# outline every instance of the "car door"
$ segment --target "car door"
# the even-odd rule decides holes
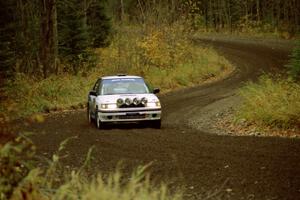
[[[99,94],[99,89],[101,80],[99,78],[95,84],[92,90],[89,95],[89,108],[91,112],[92,115],[95,116],[96,106],[96,99]]]

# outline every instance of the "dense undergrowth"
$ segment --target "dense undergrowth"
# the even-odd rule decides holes
[[[47,111],[81,107],[85,105],[87,94],[98,77],[105,75],[112,75],[120,73],[139,75],[143,76],[151,85],[161,88],[164,92],[182,87],[191,86],[218,77],[231,69],[230,63],[224,58],[218,55],[213,49],[196,45],[188,38],[189,34],[183,25],[178,24],[168,26],[152,27],[140,28],[142,27],[128,26],[118,27],[117,32],[112,40],[111,45],[105,48],[96,49],[95,53],[99,59],[99,61],[96,68],[89,72],[83,71],[75,75],[66,74],[54,75],[46,79],[41,79],[27,76],[20,74],[16,74],[12,79],[7,81],[3,90],[3,99],[0,106],[0,112],[4,113],[13,119],[30,115],[37,112],[43,112]]]
[[[263,75],[257,83],[249,82],[240,90],[240,93],[243,98],[243,103],[236,113],[237,122],[242,119],[254,124],[264,129],[268,127],[278,128],[283,130],[300,128],[300,86],[299,82],[300,72],[300,42],[298,41],[290,57],[290,60],[286,66],[287,68],[287,76],[277,77],[273,77],[269,75]]]
[[[166,184],[162,184],[154,185],[147,170],[149,166],[137,167],[130,176],[126,176],[118,170],[109,174],[88,175],[86,171],[89,162],[92,156],[92,147],[88,152],[86,160],[80,168],[66,171],[63,170],[60,159],[64,156],[62,152],[68,140],[61,143],[57,153],[53,155],[52,159],[48,161],[48,165],[41,168],[36,166],[37,158],[34,147],[29,140],[23,136],[11,141],[0,147],[0,200],[13,199],[17,200],[21,199],[42,200],[40,199],[51,200],[65,200],[63,199],[75,200],[79,199],[86,200],[92,199],[107,200],[163,200],[178,200],[182,199],[182,193],[177,191],[170,192]]]
[[[262,76],[257,83],[247,83],[240,91],[240,93],[243,98],[243,105],[239,108],[236,116],[238,120],[244,119],[261,127],[268,127],[285,128],[283,129],[298,127],[300,126],[300,84],[294,81],[288,79],[280,78],[273,78],[269,76]]]

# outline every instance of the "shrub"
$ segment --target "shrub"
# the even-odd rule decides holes
[[[282,127],[286,128],[299,125],[300,123],[300,85],[292,81],[282,79],[278,78],[272,78],[266,75],[261,77],[258,83],[248,83],[239,91],[244,100],[242,105],[237,113],[237,119],[245,119],[256,124],[266,126]]]
[[[78,76],[67,75],[53,76],[46,79],[40,80],[18,74],[14,78],[6,83],[3,95],[7,97],[7,100],[5,102],[1,102],[0,106],[0,110],[9,115],[13,119],[25,116],[31,115],[32,113],[49,111],[52,110],[59,110],[65,108],[69,108],[73,106],[77,106],[83,104],[88,91],[92,86],[96,78],[94,77],[90,79],[86,77]]]
[[[136,27],[132,26],[128,27],[118,27],[118,31],[113,40],[111,45],[107,48],[102,48],[97,50],[98,54],[101,59],[100,66],[104,67],[109,65],[113,69],[122,70],[125,72],[137,72],[143,73],[150,68],[156,68],[163,69],[175,67],[183,64],[196,63],[198,54],[197,53],[198,48],[189,40],[183,26],[179,24],[175,24],[157,28],[158,27],[148,27],[144,29],[140,27]]]
[[[288,65],[287,66],[289,75],[294,79],[299,79],[300,77],[300,39],[298,42],[297,40],[296,46],[293,51],[291,57],[291,58]]]
[[[7,143],[4,146],[0,146],[0,199],[9,199],[15,189],[18,185],[28,174],[33,167],[32,160],[34,155],[35,149],[30,141],[24,137],[19,137],[14,140]]]

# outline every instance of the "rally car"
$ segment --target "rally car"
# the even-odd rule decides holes
[[[107,76],[99,78],[96,82],[93,88],[88,94],[87,113],[89,123],[95,122],[98,129],[102,129],[107,123],[120,123],[124,122],[128,123],[137,122],[146,122],[155,128],[161,128],[161,106],[160,101],[156,95],[161,91],[157,88],[151,90],[145,82],[143,78],[138,76],[118,75],[114,76]]]

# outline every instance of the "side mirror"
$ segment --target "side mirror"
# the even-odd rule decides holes
[[[153,91],[154,94],[158,94],[160,91],[160,89],[158,88],[154,88]]]
[[[93,90],[89,92],[89,95],[93,96],[97,96],[97,95],[96,91]]]

